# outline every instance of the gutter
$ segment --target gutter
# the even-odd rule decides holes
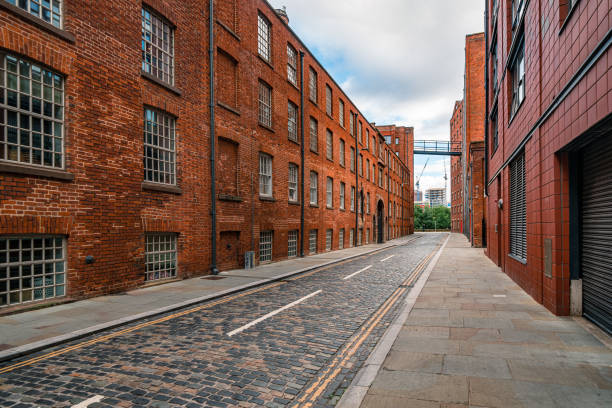
[[[215,161],[216,152],[215,151],[215,109],[214,74],[214,21],[213,17],[214,11],[214,2],[209,0],[209,80],[210,106],[210,144],[211,188],[211,264],[210,271],[212,275],[216,275],[220,272],[217,267],[217,246],[216,217],[216,184]]]
[[[305,150],[304,146],[305,142],[304,127],[304,56],[304,52],[300,50],[299,52],[300,60],[300,96],[301,100],[300,105],[300,123],[301,141],[300,145],[301,165],[300,207],[300,257],[305,257],[304,248],[304,230],[305,208],[305,194],[304,190],[305,184]]]

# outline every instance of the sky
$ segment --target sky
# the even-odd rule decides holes
[[[343,90],[370,122],[414,127],[416,140],[449,140],[450,122],[455,101],[462,99],[463,91],[465,35],[484,31],[484,0],[268,0],[275,8],[286,6],[291,27],[341,86]],[[428,157],[429,162],[420,180],[421,190],[444,186],[444,164],[448,173],[447,198],[450,197],[450,160],[443,156],[426,156],[416,155],[415,160],[415,179],[419,176]]]

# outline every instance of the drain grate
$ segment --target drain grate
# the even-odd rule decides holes
[[[227,278],[224,276],[206,276],[201,278],[201,279],[208,280],[219,280]]]

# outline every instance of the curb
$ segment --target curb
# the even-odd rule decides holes
[[[229,295],[282,280],[286,278],[306,272],[318,269],[375,252],[409,244],[418,238],[414,238],[406,242],[388,245],[380,248],[373,248],[373,249],[313,266],[310,266],[258,281],[246,284],[208,295],[191,299],[178,303],[160,308],[114,320],[46,339],[8,349],[0,352],[0,362],[3,362],[34,353],[41,350],[59,345],[107,330],[113,329],[122,326],[141,320],[182,309],[200,303],[220,298]]]
[[[362,403],[370,387],[375,379],[409,315],[432,271],[435,267],[444,249],[450,238],[450,233],[442,245],[430,261],[426,269],[422,273],[412,289],[408,294],[404,301],[406,305],[388,328],[373,351],[360,369],[336,406],[336,408],[358,408]]]

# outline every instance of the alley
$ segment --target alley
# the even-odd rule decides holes
[[[406,245],[388,249],[200,305],[147,321],[120,328],[4,364],[0,369],[0,402],[3,407],[52,406],[66,407],[85,402],[91,407],[254,406],[282,407],[291,405],[310,406],[330,406],[336,403],[385,330],[401,308],[402,301],[429,259],[448,234],[423,234]]]

